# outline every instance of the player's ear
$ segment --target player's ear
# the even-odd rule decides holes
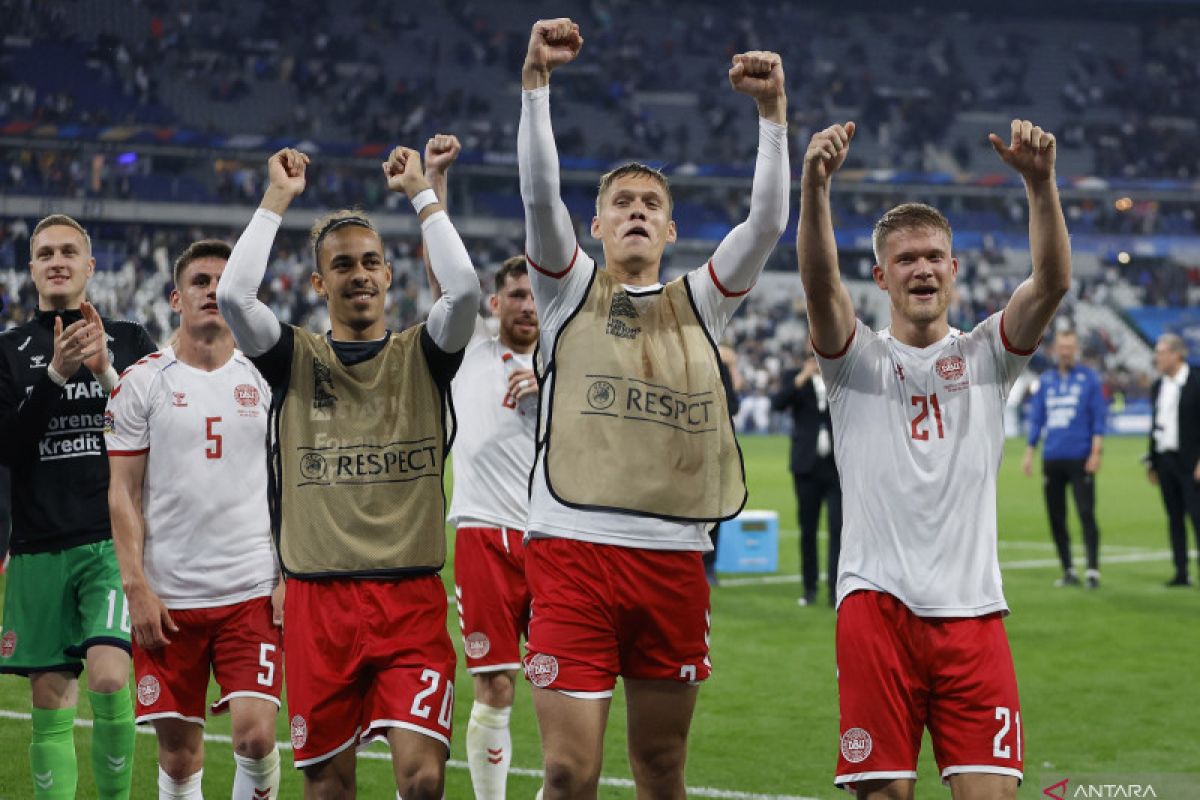
[[[310,284],[318,296],[323,299],[327,299],[327,292],[325,288],[323,279],[318,269],[310,274]]]
[[[392,286],[393,270],[391,262],[385,262],[385,282],[384,284],[385,288]]]
[[[598,216],[594,216],[591,225],[591,234],[594,238],[599,240],[601,238],[600,227],[600,221]]]
[[[178,314],[181,310],[181,298],[179,290],[176,288],[171,291],[169,298],[169,303],[172,310]]]
[[[958,273],[959,267],[959,263],[957,258],[951,258],[951,273],[952,277],[956,277]]]
[[[674,243],[677,238],[677,228],[674,220],[673,219],[668,222],[666,243]]]
[[[498,294],[491,294],[488,301],[489,309],[493,316],[498,316],[499,310],[499,298]]]
[[[882,266],[875,264],[872,269],[872,276],[876,284],[880,289],[887,290],[888,286],[887,287],[886,273]]]

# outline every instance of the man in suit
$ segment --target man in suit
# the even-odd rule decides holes
[[[829,532],[827,570],[828,600],[833,604],[839,552],[842,517],[842,493],[833,451],[832,429],[825,388],[811,345],[807,345],[805,361],[801,369],[784,375],[779,392],[771,400],[775,411],[790,411],[793,419],[790,461],[798,507],[803,595],[798,601],[801,606],[812,605],[816,600],[819,571],[817,533],[822,501],[826,504]]]
[[[1155,367],[1162,376],[1152,385],[1153,413],[1153,426],[1149,440],[1149,480],[1159,486],[1168,517],[1175,576],[1165,584],[1169,587],[1189,586],[1185,513],[1191,518],[1193,534],[1200,538],[1200,371],[1193,373],[1187,364],[1187,347],[1180,336],[1168,333],[1159,337],[1154,350]]]

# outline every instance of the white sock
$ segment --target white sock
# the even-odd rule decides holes
[[[160,766],[158,779],[159,795],[159,800],[203,800],[202,789],[202,782],[203,768],[182,781],[177,781],[170,777]]]
[[[278,797],[280,781],[280,761],[277,749],[273,749],[268,755],[260,759],[254,759],[234,754],[236,769],[232,792],[232,800],[274,800]]]
[[[507,776],[512,759],[509,723],[511,708],[493,708],[477,701],[473,704],[467,730],[466,745],[467,755],[475,796],[479,800],[505,800]]]

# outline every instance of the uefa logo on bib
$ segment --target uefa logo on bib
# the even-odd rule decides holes
[[[137,698],[140,705],[147,706],[151,706],[159,699],[161,692],[161,687],[157,678],[152,675],[148,675],[141,678],[137,684]]]
[[[870,734],[862,728],[857,727],[848,730],[842,735],[840,746],[842,756],[850,763],[859,763],[867,759],[872,752],[873,744]]]

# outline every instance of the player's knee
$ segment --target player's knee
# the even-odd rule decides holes
[[[686,743],[683,747],[665,746],[655,745],[647,747],[631,747],[629,754],[631,769],[639,784],[650,785],[669,785],[677,783],[682,787],[686,758]]]
[[[268,756],[276,746],[273,727],[265,725],[259,725],[245,731],[234,737],[234,747],[237,754],[243,757],[257,760]]]
[[[493,708],[507,708],[513,705],[515,688],[512,674],[501,672],[481,676],[476,685],[478,701]]]
[[[159,759],[159,765],[163,772],[173,781],[182,782],[196,773],[203,765],[202,754],[198,759],[196,752],[189,748],[182,748],[177,750],[167,751],[160,748]]]
[[[305,797],[317,800],[338,800],[355,796],[355,774],[353,760],[347,769],[335,759],[308,766],[303,768],[306,784]]]
[[[428,762],[401,767],[397,765],[397,785],[400,796],[408,800],[440,800],[443,793],[444,774],[440,763],[433,763]]]
[[[570,797],[591,794],[598,785],[599,765],[594,770],[579,762],[547,753],[545,758],[544,775],[544,794],[549,797]]]
[[[125,688],[127,680],[125,676],[120,675],[96,674],[88,676],[88,688],[93,692],[100,694],[111,694]]]

